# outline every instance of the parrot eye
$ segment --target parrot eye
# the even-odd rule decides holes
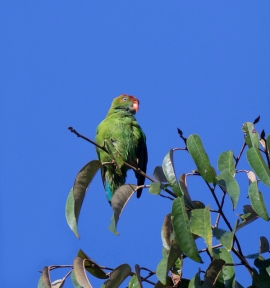
[[[128,99],[125,97],[121,99],[124,101],[126,101]]]

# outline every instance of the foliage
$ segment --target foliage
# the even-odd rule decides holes
[[[259,218],[269,222],[269,217],[262,193],[258,190],[260,185],[270,186],[270,135],[266,137],[263,129],[260,138],[254,126],[259,120],[259,116],[253,123],[249,122],[243,123],[244,142],[238,156],[234,155],[233,151],[225,151],[220,154],[217,163],[218,172],[211,164],[199,135],[192,134],[188,138],[184,137],[182,131],[178,129],[179,137],[184,141],[185,147],[171,149],[165,157],[161,166],[156,167],[153,174],[155,179],[128,163],[123,163],[137,173],[141,173],[152,183],[142,186],[154,195],[159,195],[172,201],[172,208],[171,213],[165,216],[161,231],[161,236],[163,245],[162,258],[154,271],[136,264],[134,270],[126,263],[114,268],[105,267],[101,266],[80,250],[74,260],[73,265],[47,266],[43,268],[38,287],[62,287],[70,274],[73,286],[77,288],[81,287],[88,288],[92,287],[86,272],[90,273],[94,277],[105,280],[101,287],[119,287],[124,280],[130,277],[128,287],[139,288],[147,283],[155,287],[170,287],[205,288],[216,287],[220,288],[243,287],[236,280],[235,266],[240,265],[244,266],[250,274],[251,287],[270,287],[270,259],[264,259],[262,254],[269,251],[269,243],[265,236],[260,236],[260,246],[255,254],[245,256],[242,251],[240,242],[237,236],[237,230],[245,228],[249,224]],[[104,165],[113,165],[113,163],[102,163],[97,160],[92,160],[79,171],[68,197],[66,205],[66,216],[67,222],[74,234],[79,238],[78,229],[78,221],[86,191],[97,172]],[[120,215],[131,197],[141,186],[126,184],[116,190],[111,202],[113,213],[109,229],[115,234]],[[229,198],[232,203],[232,210],[236,209],[240,195],[240,189],[236,177],[241,172],[246,174],[249,182],[248,193],[250,205],[244,205],[243,212],[235,222],[231,224],[228,219],[229,211],[224,211],[225,200]],[[201,201],[192,200],[191,194],[188,190],[187,178],[192,179],[192,177],[201,177],[203,185],[207,186],[215,202],[216,207],[205,206]],[[207,253],[209,257],[208,268],[204,271],[195,271],[192,279],[182,278],[183,263],[187,257],[202,264],[201,253]],[[180,175],[179,181],[175,171],[174,154],[179,151],[183,153],[189,153],[196,166],[196,170]],[[62,279],[51,282],[50,277],[51,270],[70,266],[70,272]],[[252,170],[237,170],[237,166],[245,150],[247,159]],[[107,149],[96,144],[70,127],[71,132],[97,146],[110,154]],[[198,250],[196,243],[197,238],[203,238],[206,245],[204,249]],[[155,274],[159,281],[155,283],[149,279]],[[254,259],[254,268],[249,264],[248,259]],[[225,223],[226,229],[220,227],[221,220]],[[218,189],[222,194],[221,199],[218,199]],[[235,264],[232,255],[238,260]],[[213,246],[214,241],[220,243]],[[148,276],[142,276],[147,272]]]

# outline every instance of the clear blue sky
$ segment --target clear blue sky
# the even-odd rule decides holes
[[[77,173],[83,165],[96,157],[94,147],[70,133],[66,127],[71,126],[94,140],[96,127],[105,116],[113,98],[123,93],[135,95],[141,103],[137,118],[146,134],[149,153],[148,174],[152,174],[155,166],[159,165],[170,148],[184,146],[177,134],[176,127],[182,128],[186,137],[194,132],[200,135],[214,167],[222,151],[233,149],[238,154],[243,141],[241,126],[246,121],[252,121],[261,114],[261,120],[257,127],[260,132],[263,127],[270,134],[270,30],[270,1],[83,1],[57,0],[39,1],[27,0],[21,1],[8,0],[0,3],[0,45],[1,141],[1,286],[6,287],[36,287],[43,266],[57,264],[72,264],[73,259],[80,248],[101,265],[115,267],[123,263],[136,264],[155,270],[161,258],[161,246],[160,231],[164,216],[171,211],[171,201],[150,195],[146,189],[140,200],[132,199],[125,209],[119,223],[120,236],[116,237],[108,230],[111,214],[99,174],[89,188],[80,216],[79,229],[81,240],[77,240],[66,223],[64,209],[67,196]],[[245,254],[258,252],[259,236],[270,237],[269,223],[260,219],[238,233],[240,240],[244,238],[243,249]],[[204,184],[196,178],[188,182],[192,199],[201,200],[207,205],[213,202]],[[231,204],[228,198],[226,206],[231,214],[230,220],[235,222],[237,213],[242,213],[242,204],[248,204],[246,175],[236,176],[241,186],[241,200],[235,212],[231,211]],[[177,174],[189,172],[196,167],[185,152],[176,154]],[[200,266],[187,261],[184,266],[183,277],[192,277]],[[245,288],[250,282],[245,269],[240,267],[236,278]],[[269,189],[260,184],[268,205],[270,200]],[[53,279],[64,277],[66,270],[52,274]],[[89,277],[94,287],[100,287],[101,282]],[[130,171],[127,182],[134,183],[134,177]],[[248,168],[244,158],[238,168]],[[68,279],[65,287],[72,287]]]

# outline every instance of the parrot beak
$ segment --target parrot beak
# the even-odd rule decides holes
[[[135,110],[137,113],[139,109],[139,100],[136,99],[133,103],[132,107],[134,111]]]

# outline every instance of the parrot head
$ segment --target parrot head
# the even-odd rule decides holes
[[[110,110],[125,110],[129,111],[133,114],[137,114],[135,113],[138,112],[139,108],[139,100],[133,96],[125,94],[122,94],[114,99],[111,106]]]

